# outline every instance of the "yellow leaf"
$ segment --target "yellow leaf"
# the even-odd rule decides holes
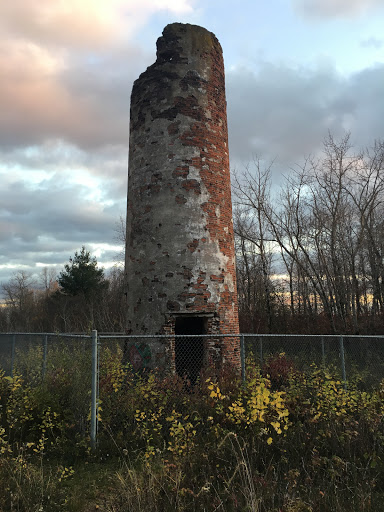
[[[272,440],[273,442],[272,437],[270,437],[267,439],[267,443],[268,445],[272,444]]]

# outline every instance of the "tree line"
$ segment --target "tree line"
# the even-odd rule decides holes
[[[309,157],[286,176],[278,191],[271,192],[271,166],[263,166],[259,159],[235,176],[234,193],[234,221],[237,243],[238,290],[241,330],[254,332],[383,333],[384,325],[384,141],[375,141],[372,147],[359,151],[354,151],[348,134],[338,141],[329,133],[324,142],[322,155],[315,158]]]
[[[337,141],[330,133],[324,141],[322,154],[317,157],[309,157],[289,172],[278,187],[271,185],[272,164],[265,166],[258,158],[241,173],[235,173],[233,202],[240,326],[240,332],[289,333],[384,333],[384,141],[377,141],[369,148],[357,151],[351,146],[349,133]],[[103,269],[98,268],[96,259],[83,247],[68,263],[57,278],[51,269],[44,269],[40,277],[40,289],[32,280],[31,275],[23,271],[16,272],[10,281],[2,285],[5,307],[0,307],[0,331],[47,331],[82,332],[95,328],[104,332],[124,332],[124,274],[121,267],[117,267],[106,276]],[[125,240],[125,222],[121,218],[116,236],[123,244]]]
[[[7,332],[87,332],[95,328],[103,332],[124,332],[124,273],[121,267],[117,266],[106,276],[103,268],[98,268],[97,260],[83,246],[81,250],[69,259],[69,263],[64,266],[64,270],[57,277],[54,269],[44,268],[41,273],[38,284],[29,272],[21,271],[16,272],[10,280],[2,286],[5,303],[4,307],[0,307],[0,331]]]

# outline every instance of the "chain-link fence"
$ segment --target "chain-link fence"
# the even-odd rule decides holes
[[[20,375],[27,386],[42,388],[49,403],[60,409],[76,435],[88,438],[94,447],[98,438],[116,445],[120,441],[128,438],[144,407],[142,402],[157,402],[162,410],[172,415],[176,410],[193,409],[193,401],[198,399],[200,385],[208,379],[226,376],[228,381],[241,377],[245,382],[249,367],[259,367],[261,372],[276,378],[289,371],[310,372],[317,368],[327,368],[346,384],[352,380],[368,390],[384,379],[384,336],[338,336],[245,334],[241,335],[137,336],[93,333],[88,335],[12,333],[0,335],[0,367],[8,377]],[[234,354],[238,354],[240,363],[236,371],[230,369]],[[156,421],[147,417],[146,421]]]
[[[0,369],[5,377],[22,378],[24,390],[31,390],[24,394],[25,400],[47,402],[41,405],[41,409],[45,408],[60,411],[60,416],[71,432],[74,437],[85,439],[90,435],[91,421],[91,388],[92,378],[97,379],[97,374],[92,369],[92,336],[84,335],[44,333],[16,333],[0,334]],[[40,404],[30,404],[29,410],[26,406],[25,416],[36,415]]]
[[[257,362],[261,368],[269,368],[271,359],[276,358],[280,354],[284,354],[292,368],[302,371],[310,371],[317,367],[324,367],[330,369],[344,382],[353,381],[359,381],[361,386],[370,387],[378,384],[384,377],[384,336],[331,335],[280,335],[266,334],[260,335],[244,334],[244,359],[251,358]]]

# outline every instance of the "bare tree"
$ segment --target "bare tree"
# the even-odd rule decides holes
[[[40,274],[40,280],[39,278],[40,284],[41,284],[46,295],[51,293],[56,290],[58,285],[57,282],[57,273],[55,268],[53,267],[43,267]]]
[[[124,266],[125,256],[126,233],[126,222],[124,217],[120,215],[119,220],[115,225],[115,232],[114,241],[121,245],[121,250],[116,254],[117,264],[119,266]]]
[[[14,273],[10,280],[6,283],[2,283],[2,290],[5,297],[5,303],[9,313],[9,330],[29,330],[31,326],[34,306],[35,294],[32,286],[34,283],[31,273],[21,270]]]
[[[259,330],[261,319],[265,318],[267,331],[272,332],[276,311],[277,299],[276,286],[271,277],[273,273],[272,267],[273,261],[273,242],[269,235],[269,224],[265,212],[265,206],[270,200],[270,180],[271,164],[264,168],[260,159],[254,158],[252,166],[247,166],[242,173],[234,173],[234,195],[235,199],[234,212],[234,229],[236,237],[238,260],[237,264],[240,313],[247,313],[252,319],[247,329],[251,328],[255,333]]]
[[[320,313],[325,313],[331,332],[352,330],[359,333],[365,315],[369,313],[373,321],[384,312],[384,168],[384,143],[376,142],[370,150],[353,152],[348,133],[338,141],[329,133],[323,144],[323,154],[316,158],[308,157],[301,166],[292,169],[280,191],[278,198],[272,201],[268,186],[270,168],[262,171],[257,164],[252,172],[248,170],[235,180],[235,189],[238,211],[235,221],[238,238],[239,269],[245,270],[245,283],[250,284],[249,273],[257,272],[265,287],[266,297],[270,297],[271,274],[272,270],[271,263],[274,250],[268,246],[267,240],[274,240],[280,249],[281,259],[285,266],[287,275],[286,295],[291,315],[303,315],[307,318],[320,319]],[[248,242],[253,244],[260,263],[258,267],[250,265]],[[266,316],[270,318],[271,309],[266,301]],[[246,295],[243,283],[243,292],[249,302],[251,298],[249,288]],[[310,321],[308,327],[315,325]]]

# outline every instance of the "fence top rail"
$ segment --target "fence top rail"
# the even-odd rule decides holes
[[[384,340],[384,335],[361,335],[339,334],[282,334],[268,334],[262,333],[264,334],[242,334],[242,336],[247,337],[295,337],[310,338],[308,337],[317,338],[341,338],[339,337],[348,338],[359,338],[357,339],[366,338],[368,339],[373,338],[383,338]]]
[[[104,339],[119,338],[123,339],[130,338],[134,339],[141,338],[161,338],[165,339],[172,338],[188,338],[202,337],[207,338],[218,337],[222,338],[227,337],[233,337],[274,338],[290,337],[297,338],[297,337],[304,338],[335,338],[339,339],[340,337],[347,338],[355,338],[359,339],[363,338],[370,339],[374,338],[377,339],[384,339],[384,335],[358,335],[336,334],[331,335],[309,334],[247,334],[240,333],[226,334],[213,334],[191,334],[193,335],[181,334],[176,335],[174,334],[161,335],[151,334],[139,334],[141,335],[127,334],[124,335],[120,334],[115,335],[111,334],[105,335],[98,335],[98,339]]]
[[[92,334],[79,334],[61,333],[37,332],[0,332],[0,336],[53,336],[57,337],[86,338],[92,338]]]
[[[131,339],[144,338],[168,339],[171,338],[194,338],[198,337],[200,338],[205,337],[203,338],[222,337],[241,337],[242,335],[238,333],[234,334],[194,334],[190,335],[186,334],[177,334],[179,335],[172,334],[160,335],[152,334],[136,335],[132,334],[120,335],[111,335],[113,334],[105,335],[98,335],[98,339],[108,339],[112,338],[114,339],[118,338],[122,339],[133,338]]]
[[[167,339],[171,338],[202,337],[208,338],[217,337],[226,338],[224,337],[265,338],[322,338],[340,338],[373,339],[384,339],[384,335],[363,335],[341,334],[279,334],[257,333],[233,333],[221,334],[217,333],[207,334],[167,334],[163,335],[157,334],[124,334],[118,333],[116,334],[111,333],[107,334],[97,334],[99,339],[107,339],[146,338]],[[48,336],[59,337],[82,338],[92,338],[92,334],[82,334],[37,332],[0,332],[0,336]]]

